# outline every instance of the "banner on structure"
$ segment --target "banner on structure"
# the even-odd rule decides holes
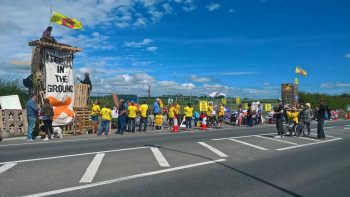
[[[46,98],[48,98],[54,110],[53,125],[67,125],[73,121],[74,113],[73,109],[74,99],[74,82],[72,64],[72,53],[55,50],[51,50],[47,49],[45,52],[45,62],[46,94]]]
[[[200,107],[200,108],[201,113],[203,111],[207,111],[208,109],[208,103],[205,99],[204,101],[199,101]]]

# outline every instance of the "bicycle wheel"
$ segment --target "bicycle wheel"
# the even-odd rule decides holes
[[[296,136],[298,137],[302,135],[303,133],[303,127],[301,125],[297,125],[295,129]]]

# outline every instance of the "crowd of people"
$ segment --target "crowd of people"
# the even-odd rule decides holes
[[[106,105],[102,105],[96,100],[91,107],[91,119],[92,123],[91,133],[101,136],[103,132],[106,137],[110,132],[111,123],[116,120],[116,130],[115,134],[122,135],[126,132],[146,132],[150,125],[152,129],[161,130],[165,119],[169,130],[174,130],[174,127],[183,127],[183,131],[191,131],[194,127],[199,127],[205,125],[205,128],[221,128],[224,123],[228,123],[234,125],[251,127],[258,124],[263,124],[263,115],[262,105],[249,103],[247,109],[243,108],[242,104],[238,105],[237,111],[231,112],[222,102],[219,107],[212,102],[209,102],[206,111],[195,111],[190,102],[182,108],[177,102],[173,102],[166,106],[162,102],[158,97],[150,108],[144,100],[140,105],[132,101],[126,101],[122,98],[113,109]],[[323,129],[324,120],[327,119],[327,112],[326,107],[323,101],[313,110],[309,102],[304,105],[283,105],[282,101],[278,99],[278,103],[273,109],[273,118],[276,123],[277,133],[277,137],[283,138],[286,135],[295,135],[295,127],[300,124],[304,129],[303,135],[310,136],[310,125],[315,116],[318,123],[317,133],[317,137],[321,139],[325,137]],[[33,96],[26,104],[28,124],[27,141],[33,141],[33,131],[38,119],[41,119],[43,124],[40,128],[46,135],[44,139],[46,141],[52,139],[53,130],[52,125],[52,121],[54,114],[53,108],[50,104],[49,99],[44,99],[44,103],[40,108],[37,104],[37,96]],[[286,134],[285,125],[291,123],[291,130]],[[148,117],[153,115],[153,120]]]

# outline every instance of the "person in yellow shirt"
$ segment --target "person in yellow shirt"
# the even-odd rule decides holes
[[[109,132],[109,128],[110,122],[112,118],[112,113],[111,109],[109,109],[106,105],[101,109],[100,114],[101,118],[101,122],[98,134],[99,137],[100,135],[101,137],[102,133],[103,128],[105,132],[105,136],[107,136]]]
[[[182,119],[181,114],[181,109],[180,105],[176,102],[175,103],[175,116],[177,117],[177,121],[179,125],[180,124]]]
[[[171,104],[168,112],[168,113],[169,129],[173,127],[174,121],[174,120],[176,113],[175,104]]]
[[[143,101],[139,109],[140,115],[140,120],[139,127],[138,131],[141,131],[142,124],[144,124],[143,131],[146,132],[147,125],[148,111],[148,106],[145,101]]]
[[[93,123],[93,127],[92,129],[94,134],[96,134],[98,130],[98,118],[100,113],[100,109],[101,111],[99,104],[101,104],[97,101],[94,103],[93,104],[91,111],[92,111],[91,114],[91,119]]]
[[[211,102],[209,102],[208,108],[207,112],[208,122],[207,124],[209,128],[211,127],[213,118],[212,117],[213,107]]]
[[[184,108],[184,112],[186,123],[186,129],[189,128],[191,132],[192,130],[192,120],[193,112],[193,108],[190,103]]]
[[[129,105],[127,110],[128,114],[128,129],[129,133],[130,131],[135,133],[135,121],[137,114],[137,107],[135,106],[133,101],[131,101],[130,106]]]
[[[219,123],[218,126],[221,127],[224,120],[224,115],[225,111],[223,110],[225,110],[224,105],[222,102],[221,104],[218,115],[218,119]]]

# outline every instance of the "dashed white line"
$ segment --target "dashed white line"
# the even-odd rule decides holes
[[[256,136],[256,134],[254,135],[248,135],[242,136],[232,137],[222,138],[212,139],[210,140],[216,141],[225,140],[236,139],[243,138],[252,137]],[[263,134],[260,135],[266,135],[273,134],[275,133],[265,133]]]
[[[144,177],[160,174],[175,171],[206,165],[222,162],[227,160],[225,159],[218,159],[218,160],[202,162],[200,163],[193,164],[182,166],[171,168],[155,171],[128,176],[110,180],[94,183],[78,186],[61,189],[35,194],[24,196],[27,197],[40,197],[58,194],[74,191],[79,190],[95,187],[105,185],[111,184],[115,183],[134,179]]]
[[[161,167],[170,167],[170,165],[163,155],[158,148],[154,147],[151,147],[151,151],[152,151],[156,159]]]
[[[85,174],[83,176],[80,180],[80,183],[91,183],[98,170],[99,167],[105,155],[105,153],[98,153],[94,158],[86,170]]]
[[[268,149],[255,145],[242,141],[234,139],[229,139],[229,140],[243,144],[248,146],[253,147],[257,149],[264,150],[268,150]]]
[[[228,156],[219,150],[211,146],[204,142],[198,142],[199,144],[207,148],[213,152],[221,157],[228,157]]]
[[[30,162],[34,161],[49,160],[63,158],[73,157],[80,156],[90,155],[94,154],[103,153],[117,152],[124,151],[133,150],[149,148],[150,147],[143,146],[145,147],[136,147],[132,148],[118,149],[104,151],[96,152],[92,152],[76,154],[66,155],[50,157],[39,158],[23,160],[11,161],[5,162],[1,162],[0,165],[2,164],[13,163],[17,163]]]
[[[290,149],[302,147],[312,145],[324,143],[338,140],[343,139],[341,138],[335,138],[333,139],[322,141],[312,143],[304,144],[301,145],[288,147],[284,148],[277,149],[275,150],[281,151]]]
[[[254,136],[259,138],[271,140],[281,142],[294,145],[299,145],[299,144],[292,142],[282,140],[268,137],[258,135]]]
[[[15,166],[16,165],[18,164],[16,163],[6,163],[6,164],[0,167],[0,174],[1,174],[6,171]]]

